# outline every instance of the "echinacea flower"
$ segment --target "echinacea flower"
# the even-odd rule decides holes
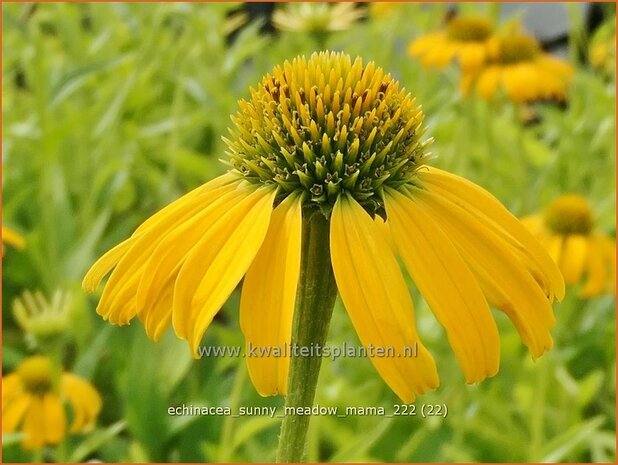
[[[475,90],[480,96],[488,100],[494,98],[499,92],[503,92],[511,101],[517,103],[551,99],[561,101],[565,100],[567,89],[573,74],[573,69],[567,62],[544,52],[533,37],[517,31],[513,31],[492,38],[488,44],[488,59],[486,64],[476,72],[465,73],[462,77],[462,90],[466,93],[471,90]]]
[[[71,408],[72,422],[69,433],[79,433],[92,428],[101,408],[101,398],[97,391],[85,380],[74,374],[65,372],[56,375],[51,360],[43,356],[33,356],[24,360],[13,373],[3,376],[2,385],[2,433],[12,433],[19,430],[23,432],[23,448],[35,450],[47,445],[59,444],[67,433],[67,421],[64,404],[68,404]]]
[[[364,12],[353,3],[344,3],[301,2],[299,3],[289,3],[277,8],[272,17],[273,24],[277,28],[284,31],[315,33],[341,31],[349,29],[352,24],[364,16]]]
[[[488,44],[493,35],[493,25],[489,19],[479,16],[456,16],[448,21],[444,29],[440,31],[430,33],[420,36],[410,43],[408,51],[411,56],[418,58],[426,68],[445,68],[451,61],[456,60],[464,71],[473,71],[479,69],[485,62],[488,56]]]
[[[5,243],[14,247],[18,249],[24,249],[26,244],[24,239],[21,235],[11,228],[6,226],[2,225],[2,244],[4,245]],[[2,247],[2,252],[4,251],[4,247]]]
[[[22,295],[16,298],[13,302],[13,314],[20,327],[30,336],[39,340],[43,340],[54,337],[64,332],[69,327],[69,312],[72,301],[72,297],[70,293],[57,290],[53,295],[51,299],[48,299],[39,291],[32,292],[27,289]]]
[[[558,265],[567,285],[576,285],[586,278],[580,290],[580,297],[591,297],[605,293],[615,294],[616,266],[616,240],[596,229],[593,212],[585,198],[576,194],[566,194],[555,199],[547,208],[544,213],[527,217],[521,220],[538,238]]]
[[[150,337],[158,339],[171,322],[177,335],[188,341],[194,354],[212,319],[244,276],[239,318],[247,342],[255,346],[282,347],[290,342],[301,258],[302,224],[316,214],[329,220],[331,260],[338,291],[363,345],[391,346],[401,354],[417,343],[417,357],[370,358],[380,374],[401,399],[409,403],[416,395],[439,385],[434,359],[419,340],[415,325],[413,302],[397,260],[399,256],[447,334],[469,384],[496,374],[499,362],[499,337],[489,304],[508,314],[535,358],[552,346],[550,329],[554,323],[551,301],[564,295],[564,285],[559,270],[533,236],[491,194],[463,178],[426,165],[428,140],[423,141],[423,114],[413,98],[393,78],[376,65],[338,53],[321,52],[278,65],[239,106],[229,141],[230,171],[191,192],[148,219],[127,239],[102,256],[92,267],[82,282],[85,289],[93,292],[105,275],[111,272],[96,311],[115,324],[127,324],[137,314]],[[289,357],[247,357],[251,378],[261,395],[286,394]]]

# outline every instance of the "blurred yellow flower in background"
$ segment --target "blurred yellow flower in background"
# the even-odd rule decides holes
[[[615,77],[616,67],[616,20],[615,16],[604,23],[594,34],[589,44],[588,53],[589,61],[592,68],[602,73],[608,77]]]
[[[2,431],[7,434],[20,430],[24,434],[22,444],[24,448],[34,450],[39,449],[45,445],[52,445],[60,443],[67,433],[67,419],[63,404],[68,404],[72,412],[72,423],[68,432],[73,433],[83,432],[92,428],[101,408],[101,398],[98,392],[85,380],[71,373],[58,373],[50,358],[38,355],[27,358],[17,367],[16,371],[3,377],[2,382]]]
[[[5,243],[18,249],[24,249],[26,245],[25,239],[21,235],[11,228],[4,225],[2,225],[2,252],[4,252],[4,248],[3,246]]]
[[[464,93],[474,90],[485,99],[493,99],[501,90],[512,101],[518,103],[539,100],[552,99],[561,101],[565,99],[568,85],[573,74],[573,69],[570,64],[563,60],[543,52],[535,38],[510,28],[499,35],[491,38],[488,43],[488,59],[486,65],[474,72],[463,72],[461,86]]]
[[[39,291],[32,292],[27,289],[22,295],[16,298],[13,302],[13,314],[18,324],[28,335],[38,339],[47,339],[63,333],[69,324],[69,312],[72,301],[71,293],[58,290],[53,294],[52,299],[48,299]]]
[[[398,254],[445,331],[469,384],[497,373],[500,359],[499,335],[489,304],[508,314],[535,359],[552,347],[550,329],[554,323],[551,302],[565,293],[561,274],[537,240],[490,194],[467,180],[426,165],[430,140],[422,141],[424,116],[414,99],[380,68],[343,54],[324,52],[307,59],[302,56],[275,68],[239,107],[229,141],[230,171],[189,193],[145,221],[132,236],[103,255],[84,277],[83,288],[92,292],[112,269],[96,311],[112,323],[127,324],[137,314],[151,337],[157,340],[170,323],[196,354],[205,330],[245,274],[240,307],[241,329],[252,346],[282,347],[290,342],[300,269],[303,223],[321,217],[329,234],[329,247],[336,286],[363,345],[393,346],[400,354],[417,343],[417,357],[369,357],[386,382],[405,403],[439,383],[434,358],[420,342],[415,325],[413,303],[397,258]],[[252,381],[262,395],[286,394],[289,357],[247,357]]]
[[[549,252],[552,258],[559,266],[566,284],[571,285],[579,284],[584,276],[586,279],[580,291],[581,297],[591,297],[605,293],[615,294],[616,266],[616,244],[615,239],[595,229],[593,213],[586,199],[579,195],[573,194],[566,194],[555,199],[547,208],[543,214],[526,217],[522,221],[539,239]]]
[[[376,18],[380,18],[385,17],[391,14],[401,7],[402,4],[406,4],[403,2],[371,2],[369,5],[369,12],[371,17]]]
[[[448,65],[451,61],[456,60],[464,71],[476,71],[484,64],[488,57],[488,46],[493,34],[493,24],[488,18],[477,16],[456,16],[448,21],[444,30],[423,35],[412,41],[407,49],[411,56],[418,58],[426,68],[442,68]]]
[[[327,3],[317,2],[313,3],[305,2],[299,3],[287,3],[277,8],[272,17],[273,24],[277,28],[284,31],[303,32],[311,32],[309,33],[342,31],[348,29],[355,22],[365,16],[364,11],[356,6],[354,2],[334,3]]]

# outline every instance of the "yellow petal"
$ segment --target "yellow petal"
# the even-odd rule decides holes
[[[188,340],[195,356],[202,336],[214,316],[222,306],[243,276],[254,258],[265,237],[272,212],[272,205],[276,191],[268,185],[257,189],[239,202],[224,215],[219,218],[213,218],[214,223],[185,259],[176,281],[174,296],[172,322],[178,336]]]
[[[25,449],[33,450],[40,449],[45,443],[45,422],[43,406],[43,397],[36,395],[31,397],[28,407],[25,413],[23,428],[24,436],[22,444]]]
[[[543,242],[547,251],[553,262],[559,265],[561,262],[562,252],[563,254],[564,237],[561,235],[553,234],[546,237]]]
[[[136,236],[153,226],[156,226],[159,221],[168,216],[174,216],[179,212],[183,211],[197,198],[208,192],[230,184],[238,184],[239,180],[238,176],[232,173],[225,173],[196,188],[174,201],[157,212],[143,222],[136,230],[132,236]]]
[[[529,347],[534,358],[539,357],[546,350],[552,348],[552,339],[549,331],[555,322],[550,302],[521,262],[506,246],[492,230],[484,227],[477,219],[455,204],[429,191],[415,188],[412,193],[421,205],[425,206],[432,217],[457,246],[458,250],[477,278],[482,289],[492,305],[505,312],[516,326],[525,344]]]
[[[20,376],[16,373],[12,373],[2,377],[2,405],[6,405],[11,402],[13,398],[22,393],[23,388]]]
[[[71,373],[62,373],[60,380],[60,389],[62,396],[68,400],[72,408],[73,415],[73,419],[70,431],[74,433],[89,429],[94,423],[101,409],[102,402],[99,393],[85,380],[78,376]]]
[[[434,360],[420,341],[415,326],[413,304],[395,256],[373,220],[357,202],[344,195],[335,204],[331,218],[330,243],[332,263],[339,293],[360,339],[365,347],[371,346],[385,350],[390,347],[393,352],[392,356],[383,357],[375,353],[368,353],[372,362],[384,380],[404,402],[411,403],[416,395],[437,387],[439,382]],[[413,351],[416,346],[418,356],[406,357],[406,353]]]
[[[223,193],[235,188],[236,184],[225,183],[222,187],[219,182],[212,181],[204,186],[198,194],[189,195],[191,200],[179,202],[177,208],[168,210],[168,214],[164,215],[156,214],[156,221],[147,220],[150,226],[130,239],[130,245],[121,258],[109,278],[97,307],[97,312],[112,323],[117,324],[127,324],[137,313],[136,298],[137,290],[145,263],[165,235],[174,230],[179,225],[192,218]]]
[[[102,279],[113,269],[128,250],[133,242],[133,239],[127,239],[111,249],[102,256],[93,264],[84,277],[82,283],[82,288],[87,292],[94,293],[99,285]]]
[[[528,264],[533,267],[531,271],[544,278],[545,287],[550,297],[554,296],[559,300],[563,299],[565,290],[562,274],[547,252],[534,236],[490,193],[468,180],[436,168],[428,168],[418,172],[418,179],[432,188],[432,190],[460,206],[470,213],[478,217],[487,227],[491,227]]]
[[[458,53],[459,64],[464,72],[476,71],[484,64],[486,57],[486,51],[484,43],[473,43],[471,44],[467,44],[462,47]]]
[[[536,215],[531,215],[524,217],[520,219],[521,223],[532,233],[536,236],[541,234],[545,231],[544,222],[544,216],[540,214],[534,214]]]
[[[135,238],[151,227],[156,225],[162,218],[170,214],[174,215],[180,211],[184,211],[188,205],[197,197],[206,192],[233,182],[235,178],[229,174],[225,174],[197,188],[171,203],[144,221],[136,230],[131,237],[111,249],[95,262],[85,276],[82,283],[82,287],[88,292],[95,292],[100,282],[118,263],[127,251]]]
[[[588,247],[588,241],[586,237],[581,235],[570,235],[565,238],[561,258],[560,266],[564,277],[565,283],[570,284],[575,284],[579,282],[583,272],[584,264],[586,260]]]
[[[496,325],[484,296],[478,283],[449,238],[412,196],[409,197],[389,188],[385,196],[385,204],[389,224],[399,251],[412,278],[439,321],[445,328],[449,341],[455,352],[468,383],[479,382],[488,376],[492,376],[498,371],[500,346]]]
[[[30,404],[31,396],[24,393],[20,393],[9,402],[5,403],[3,400],[2,411],[2,433],[13,433],[17,428]]]
[[[219,196],[207,205],[199,212],[172,230],[161,239],[144,265],[136,294],[136,305],[138,314],[142,320],[148,319],[149,323],[146,327],[149,336],[154,337],[154,328],[159,327],[157,321],[164,319],[169,322],[172,311],[171,305],[164,314],[153,310],[164,310],[159,303],[171,297],[175,280],[182,264],[186,257],[212,225],[212,218],[220,217],[251,192],[250,188],[243,186],[228,185],[216,190]]]
[[[144,326],[147,335],[154,341],[158,341],[168,327],[171,321],[173,304],[173,287],[172,282],[178,274],[176,274],[172,279],[170,283],[165,285],[162,291],[150,305],[147,311],[138,315]]]
[[[23,237],[13,229],[3,225],[2,228],[2,242],[12,246],[18,249],[24,249],[26,244]]]
[[[607,268],[609,272],[608,287],[609,292],[611,292],[614,296],[616,292],[616,243],[615,239],[603,235],[599,235],[600,240],[604,251],[604,255],[606,260]]]
[[[491,99],[496,93],[501,80],[502,73],[499,67],[495,66],[489,66],[482,71],[478,80],[477,85],[477,91],[483,98],[487,99]]]
[[[57,444],[64,438],[66,427],[66,415],[62,404],[59,398],[54,393],[46,393],[43,399],[43,414],[45,421],[45,442],[51,444]]]
[[[258,392],[264,396],[280,394],[287,395],[287,387],[289,364],[289,356],[280,356],[291,343],[292,325],[297,287],[300,270],[302,222],[302,198],[297,195],[290,195],[273,211],[266,237],[247,272],[243,285],[240,306],[240,324],[247,344],[253,346],[258,355],[246,357],[250,377]],[[260,348],[269,349],[278,348],[279,356],[270,352],[260,352]]]
[[[588,298],[598,295],[604,292],[607,286],[609,270],[606,265],[603,247],[599,242],[598,237],[592,237],[589,243],[586,263],[585,265],[587,276],[587,280],[580,293],[580,297]]]

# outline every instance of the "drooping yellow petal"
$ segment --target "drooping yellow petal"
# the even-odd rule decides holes
[[[137,314],[136,298],[137,290],[146,260],[149,258],[161,240],[179,225],[192,218],[212,202],[224,193],[237,187],[237,183],[226,183],[222,185],[214,180],[204,186],[198,194],[190,195],[190,201],[184,201],[179,203],[176,209],[168,209],[168,215],[156,215],[156,221],[149,221],[149,227],[130,239],[130,245],[119,260],[106,285],[97,307],[97,312],[112,323],[117,324],[126,324]]]
[[[212,226],[186,257],[179,273],[174,292],[172,323],[178,336],[188,340],[195,356],[202,335],[216,314],[239,282],[251,263],[263,241],[267,231],[276,190],[268,185],[257,189],[239,202],[224,215],[215,219]]]
[[[230,184],[238,184],[239,180],[238,176],[229,172],[215,178],[208,182],[194,189],[166,206],[145,220],[136,230],[132,236],[135,236],[156,225],[162,218],[169,216],[175,216],[176,213],[184,211],[196,198],[207,192],[212,191]]]
[[[500,347],[497,328],[479,284],[461,257],[456,247],[430,216],[421,208],[416,200],[390,188],[385,193],[385,203],[388,219],[395,242],[411,276],[439,321],[446,330],[449,341],[455,352],[468,383],[479,382],[488,376],[492,376],[498,371]]]
[[[37,395],[31,397],[28,407],[25,413],[23,428],[24,436],[22,444],[25,449],[36,450],[44,446],[46,433],[45,428],[44,406],[42,397]]]
[[[608,287],[608,291],[614,295],[616,294],[616,243],[615,239],[603,235],[599,235],[600,240],[604,251],[604,255],[606,260],[607,268],[609,272]]]
[[[547,251],[553,262],[558,265],[562,262],[562,257],[564,241],[564,236],[557,234],[551,234],[543,239],[543,242]]]
[[[110,249],[93,264],[84,277],[82,283],[82,288],[87,292],[94,293],[99,285],[102,279],[113,269],[128,250],[133,242],[133,238],[129,238]]]
[[[570,235],[565,238],[561,258],[560,267],[566,284],[577,284],[581,279],[588,251],[588,238],[582,235]]]
[[[481,73],[477,83],[477,91],[484,99],[490,99],[494,97],[498,89],[502,76],[502,72],[500,68],[496,66],[487,66]]]
[[[593,235],[590,239],[585,267],[587,275],[587,280],[580,293],[580,297],[587,298],[603,293],[606,289],[608,281],[609,270],[605,260],[603,247],[598,238]]]
[[[2,377],[2,405],[7,405],[14,398],[19,395],[23,392],[23,387],[22,382],[20,376],[16,373],[12,373]]]
[[[430,191],[414,188],[413,192],[414,198],[418,200],[420,206],[425,208],[449,237],[457,244],[458,250],[477,278],[490,303],[506,313],[518,329],[524,343],[529,347],[533,357],[537,358],[552,347],[552,339],[549,331],[555,320],[549,300],[518,258],[511,252],[491,229],[486,228],[474,217],[457,205]]]
[[[404,402],[411,403],[416,395],[437,387],[439,382],[434,360],[420,341],[415,327],[413,304],[395,256],[373,220],[355,200],[344,196],[339,198],[335,204],[331,217],[330,246],[334,274],[341,297],[359,338],[365,347],[391,348],[394,352],[391,357],[382,357],[369,353],[371,361],[385,381]],[[404,356],[416,347],[417,357]]]
[[[45,420],[45,441],[49,444],[58,444],[64,437],[66,429],[66,415],[62,403],[55,393],[46,393],[43,398],[43,410],[42,414]]]
[[[2,411],[2,432],[7,434],[15,431],[19,425],[23,418],[25,413],[30,405],[31,397],[29,394],[21,393],[11,399],[11,401],[6,403],[3,400]]]
[[[155,342],[159,340],[171,323],[173,303],[173,282],[177,274],[170,279],[170,282],[165,284],[162,291],[149,307],[147,312],[143,312],[138,315],[144,326],[147,335]]]
[[[493,195],[470,181],[442,170],[430,167],[417,173],[420,181],[427,184],[431,189],[459,205],[471,214],[475,215],[489,227],[493,228],[526,262],[534,267],[532,271],[539,277],[544,277],[545,288],[550,297],[554,296],[559,300],[563,299],[565,290],[564,281],[559,269],[545,250],[537,240]]]
[[[168,307],[166,313],[161,303],[171,296],[175,280],[186,257],[213,224],[212,219],[222,216],[240,200],[251,193],[252,189],[246,185],[242,186],[229,185],[217,190],[220,196],[206,205],[204,209],[172,230],[162,238],[144,265],[136,294],[136,305],[138,314],[142,320],[148,319],[149,323],[146,327],[147,334],[154,339],[156,327],[160,334],[161,326],[157,323],[163,320],[170,322],[172,307]]]
[[[85,380],[78,376],[71,373],[62,373],[60,380],[60,390],[63,397],[67,398],[72,408],[73,416],[73,420],[70,429],[71,433],[74,433],[90,429],[93,425],[101,409],[102,403],[99,393]]]
[[[302,196],[290,195],[274,209],[265,239],[247,272],[244,280],[240,304],[240,323],[247,345],[254,346],[257,356],[246,356],[247,364],[251,380],[259,393],[264,396],[281,394],[287,396],[287,387],[289,364],[289,356],[281,356],[291,343],[292,325],[297,287],[300,270],[302,221]],[[278,350],[278,353],[260,351],[260,348]]]
[[[537,236],[543,233],[545,229],[544,222],[544,216],[540,214],[534,214],[536,215],[531,215],[524,217],[520,219],[521,223],[531,232],[536,236]]]
[[[462,45],[458,55],[459,64],[464,72],[470,72],[477,71],[484,64],[486,57],[486,45],[482,42],[480,43],[471,43]]]

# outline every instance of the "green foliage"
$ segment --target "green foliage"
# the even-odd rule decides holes
[[[439,26],[446,5],[407,4],[397,11],[354,24],[349,30],[318,37],[299,33],[260,34],[260,22],[248,23],[229,41],[231,4],[50,3],[42,4],[3,4],[3,129],[3,222],[24,233],[28,246],[24,251],[6,248],[3,260],[3,369],[10,372],[31,350],[11,314],[11,302],[25,290],[68,290],[74,297],[71,331],[58,351],[66,367],[91,381],[103,395],[104,406],[97,428],[86,434],[68,437],[61,446],[43,452],[47,460],[226,462],[274,460],[280,419],[263,416],[169,416],[168,407],[186,405],[210,407],[283,407],[283,398],[261,398],[251,385],[242,358],[192,359],[187,347],[169,332],[157,344],[147,339],[140,324],[119,328],[110,326],[95,314],[96,298],[86,298],[78,287],[83,274],[100,254],[128,236],[140,222],[168,202],[223,171],[224,137],[237,103],[277,62],[324,47],[371,59],[393,74],[424,106],[437,165],[474,180],[497,195],[516,215],[537,212],[561,192],[580,192],[593,204],[600,230],[615,232],[615,86],[579,62],[565,107],[543,102],[531,107],[539,122],[523,125],[519,106],[460,97],[457,70],[427,71],[406,54],[410,39]],[[443,332],[421,299],[415,295],[419,331],[437,361],[443,386],[417,399],[417,405],[447,404],[448,417],[396,416],[315,416],[310,421],[308,461],[446,462],[451,461],[536,462],[540,461],[615,462],[615,298],[607,296],[583,301],[572,288],[563,303],[556,306],[555,349],[534,363],[506,318],[497,314],[502,340],[502,368],[497,376],[477,386],[466,386]],[[383,406],[388,415],[399,402],[366,359],[324,360],[316,400],[321,406]],[[234,294],[205,336],[206,345],[243,345],[238,322],[238,294]],[[337,303],[329,336],[329,344],[359,344],[343,306]],[[34,458],[19,447],[19,434],[3,437],[4,461],[28,462]]]

